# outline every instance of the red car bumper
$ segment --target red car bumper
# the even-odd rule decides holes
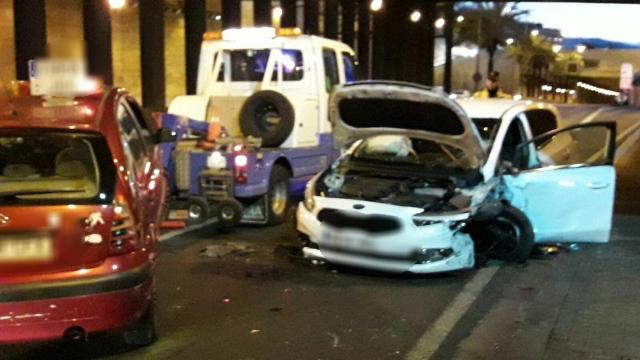
[[[11,343],[60,339],[69,328],[80,327],[87,333],[114,331],[123,329],[134,322],[144,313],[151,301],[153,282],[150,267],[148,265],[115,275],[77,281],[64,281],[18,286],[8,286],[0,291],[0,343]]]

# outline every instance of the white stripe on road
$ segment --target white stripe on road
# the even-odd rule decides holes
[[[485,268],[478,271],[470,281],[465,285],[463,289],[440,316],[420,338],[405,358],[407,360],[423,360],[430,359],[447,337],[454,327],[477,298],[499,269],[498,265],[493,267]]]
[[[202,228],[213,224],[217,222],[218,218],[212,218],[200,224],[189,226],[179,230],[171,231],[164,234],[159,237],[159,242],[167,241],[191,231],[197,230]]]
[[[590,114],[586,117],[580,122],[581,124],[588,123],[592,122],[605,108],[601,107],[603,108],[599,108]]]

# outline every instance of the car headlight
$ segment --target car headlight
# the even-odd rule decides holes
[[[313,211],[315,207],[315,202],[314,198],[315,194],[315,186],[316,182],[319,177],[319,175],[315,175],[307,184],[304,193],[304,204],[305,208],[309,211]]]

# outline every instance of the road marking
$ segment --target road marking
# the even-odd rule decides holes
[[[217,218],[212,218],[200,224],[185,227],[184,229],[177,230],[168,232],[164,234],[159,237],[159,242],[167,241],[191,231],[197,230],[213,224],[217,222]]]
[[[580,122],[581,124],[593,122],[592,121],[606,108],[603,107],[599,108],[591,113]]]
[[[424,334],[420,337],[415,345],[409,352],[405,358],[407,360],[423,360],[430,359],[447,337],[450,332],[478,297],[484,288],[501,267],[495,266],[494,267],[484,268],[478,271],[476,275],[465,285],[463,289],[454,299],[446,309]]]

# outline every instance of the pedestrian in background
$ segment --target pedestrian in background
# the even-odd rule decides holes
[[[489,73],[485,86],[482,90],[477,91],[473,96],[474,98],[485,99],[493,98],[504,99],[511,99],[512,97],[511,95],[504,92],[500,89],[499,82],[499,77],[500,73],[496,71],[493,71]]]

